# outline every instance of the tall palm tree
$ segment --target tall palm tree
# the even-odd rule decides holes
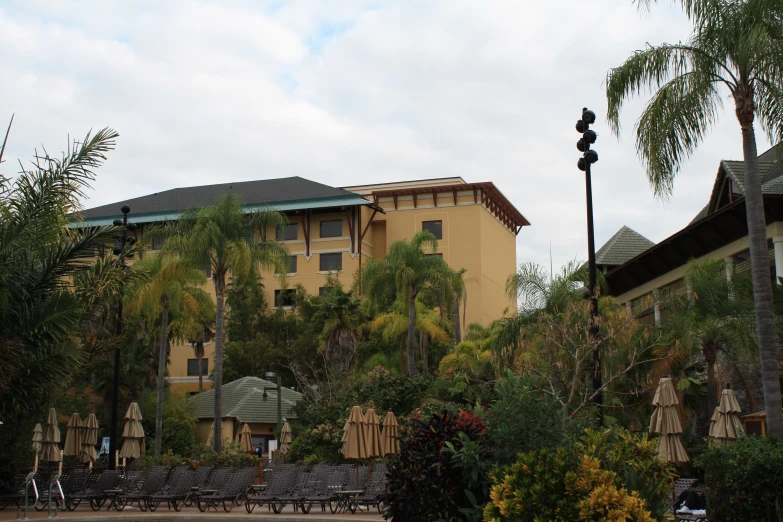
[[[360,334],[359,329],[364,319],[363,315],[360,310],[360,301],[354,296],[352,291],[345,292],[338,287],[329,290],[322,296],[317,298],[315,304],[316,309],[312,319],[324,323],[323,332],[322,330],[324,348],[328,360],[343,373],[347,375],[355,358]]]
[[[214,387],[215,392],[214,417],[214,445],[216,451],[220,451],[222,444],[221,424],[222,414],[222,380],[226,283],[229,273],[238,276],[247,274],[255,262],[284,275],[287,269],[289,252],[282,243],[268,239],[268,229],[287,223],[286,215],[271,209],[249,212],[243,207],[241,198],[237,195],[223,194],[213,206],[190,209],[184,212],[175,225],[175,232],[167,239],[164,249],[180,256],[182,260],[196,267],[209,267],[214,285],[216,299]]]
[[[687,43],[655,45],[636,52],[622,65],[609,71],[606,83],[609,125],[617,136],[620,132],[619,113],[624,101],[648,89],[656,91],[638,121],[636,129],[636,146],[655,194],[664,197],[671,194],[675,177],[681,165],[699,145],[707,131],[715,124],[726,93],[730,94],[741,129],[745,167],[745,201],[755,302],[756,326],[761,358],[762,380],[769,432],[783,439],[783,420],[771,283],[769,276],[765,217],[757,156],[754,120],[758,119],[764,132],[774,144],[783,139],[783,0],[681,0],[686,12],[695,25]]]
[[[406,303],[408,311],[407,342],[408,375],[416,375],[415,358],[416,298],[422,290],[441,281],[450,270],[442,258],[425,253],[425,249],[429,247],[434,254],[437,250],[437,240],[433,234],[427,231],[420,231],[412,239],[395,241],[390,247],[387,255],[382,259],[373,259],[366,266],[362,274],[362,287],[370,301],[380,301],[389,295],[389,289],[395,289],[397,297]]]
[[[170,339],[181,341],[186,341],[202,334],[205,327],[200,319],[205,308],[215,310],[210,295],[202,289],[207,280],[203,271],[197,269],[175,257],[163,253],[149,256],[133,264],[133,269],[145,273],[149,276],[144,283],[130,290],[132,296],[128,312],[145,316],[148,322],[160,326],[158,358],[156,425],[154,453],[157,458],[161,455],[163,408],[166,364]],[[199,378],[201,378],[201,364],[199,360]],[[169,321],[171,310],[173,314],[173,321]]]
[[[415,332],[419,333],[422,365],[424,372],[428,372],[428,346],[430,340],[443,343],[447,341],[449,335],[440,320],[439,315],[434,309],[428,308],[418,300],[416,305],[416,326]],[[407,337],[409,318],[407,314],[407,304],[398,300],[387,313],[377,315],[370,325],[372,330],[380,333],[385,341],[393,341],[397,340],[404,341]],[[403,344],[401,342],[401,371],[405,371],[405,355],[402,351]]]

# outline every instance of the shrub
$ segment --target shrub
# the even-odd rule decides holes
[[[475,463],[487,461],[491,457],[484,446],[486,428],[479,415],[461,410],[455,415],[447,412],[431,415],[426,422],[419,419],[414,420],[412,436],[403,442],[400,453],[389,462],[389,480],[384,502],[386,506],[384,516],[388,519],[425,521],[480,520],[482,506],[487,499],[487,477]]]
[[[671,465],[658,458],[657,439],[652,439],[646,434],[632,433],[622,428],[612,428],[604,430],[585,430],[584,435],[575,443],[575,449],[581,454],[597,458],[605,469],[612,471],[615,475],[615,486],[637,493],[640,498],[644,499],[648,509],[657,520],[665,520],[668,509],[668,498],[675,472]]]
[[[705,470],[705,480],[708,487],[707,496],[708,512],[711,520],[722,522],[743,521],[747,522],[766,521],[775,521],[783,518],[783,472],[783,443],[773,438],[746,437],[732,442],[708,446],[696,462]]]
[[[195,428],[196,420],[184,395],[172,393],[167,389],[164,396],[163,413],[162,453],[170,452],[176,455],[187,455],[195,443]],[[155,422],[157,399],[156,394],[150,393],[143,404],[142,421],[147,440],[146,444],[149,452],[154,449],[155,431]]]
[[[564,438],[562,410],[556,400],[535,390],[524,380],[508,371],[506,376],[498,381],[496,388],[498,399],[491,404],[491,412],[487,418],[488,432],[497,462],[501,466],[506,466],[515,461],[518,454],[534,451],[544,448],[554,448],[562,444]]]

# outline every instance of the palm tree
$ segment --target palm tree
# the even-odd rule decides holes
[[[359,330],[364,318],[360,311],[360,301],[354,296],[352,291],[344,292],[341,287],[331,289],[322,296],[317,298],[315,304],[316,309],[312,319],[323,323],[323,341],[327,359],[343,373],[347,375],[355,358],[360,334]]]
[[[226,283],[227,275],[241,276],[247,274],[255,262],[284,275],[288,265],[288,251],[281,243],[267,238],[267,232],[270,228],[285,224],[287,220],[284,214],[271,209],[250,212],[246,211],[238,195],[223,194],[213,206],[191,209],[184,212],[175,225],[175,233],[170,235],[165,245],[166,250],[179,255],[184,262],[196,267],[209,267],[214,285],[216,300],[214,385],[215,394],[214,417],[214,437],[215,451],[220,451],[222,443],[221,427],[222,411],[222,380]]]
[[[196,358],[199,370],[198,375],[198,387],[199,393],[203,392],[203,377],[201,369],[202,367],[202,361],[205,355],[204,342],[203,338],[201,337],[191,342],[194,352],[194,357]]]
[[[694,29],[686,43],[651,46],[635,53],[622,65],[609,71],[606,83],[609,123],[616,136],[620,133],[619,113],[624,101],[648,88],[656,91],[638,121],[636,129],[636,148],[646,166],[648,178],[656,195],[665,197],[671,194],[675,177],[681,165],[699,145],[707,131],[716,123],[725,92],[731,96],[741,129],[745,167],[745,203],[754,291],[756,326],[761,359],[762,380],[769,432],[783,439],[783,421],[771,283],[769,276],[766,228],[754,124],[756,117],[771,142],[778,143],[783,136],[783,0],[681,0],[687,14],[694,23]]]
[[[391,341],[400,340],[400,363],[401,371],[405,371],[405,355],[402,350],[403,344],[407,336],[409,322],[406,312],[407,307],[406,303],[397,301],[388,312],[379,315],[371,322],[371,329],[376,332],[380,332],[385,341]],[[422,365],[423,372],[428,373],[428,346],[430,340],[437,342],[445,343],[448,339],[448,333],[441,323],[439,315],[434,309],[428,308],[418,300],[416,306],[416,330],[419,334]]]
[[[200,319],[204,309],[214,309],[214,304],[210,296],[202,288],[207,281],[204,272],[196,269],[177,258],[163,253],[146,257],[133,265],[133,269],[145,273],[149,276],[145,283],[131,290],[132,296],[128,312],[145,316],[148,324],[160,324],[157,381],[157,399],[154,455],[158,458],[161,454],[163,409],[166,363],[170,339],[182,341],[186,341],[202,334],[204,326]],[[169,310],[173,311],[173,321],[169,321]],[[199,360],[199,377],[201,380],[201,364]]]
[[[435,284],[450,271],[443,258],[425,253],[425,248],[429,247],[434,254],[437,250],[437,240],[433,234],[427,231],[420,231],[412,239],[395,241],[390,247],[388,254],[382,260],[373,259],[366,266],[362,275],[362,286],[369,301],[380,301],[389,295],[389,289],[395,289],[398,298],[406,303],[408,311],[407,342],[408,375],[416,375],[415,356],[416,298],[423,289]]]

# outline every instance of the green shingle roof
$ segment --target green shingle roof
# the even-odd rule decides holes
[[[619,266],[640,254],[654,245],[654,243],[627,226],[623,226],[620,230],[613,235],[596,253],[596,265]]]
[[[783,175],[783,171],[780,162],[761,160],[769,152],[761,156],[758,163],[762,186],[763,193],[780,193],[778,192],[768,192],[768,189],[773,190],[777,190],[778,185],[771,182],[774,182]],[[726,172],[734,182],[736,188],[744,195],[745,177],[745,165],[743,161],[729,161],[723,160],[722,165]]]
[[[276,383],[256,377],[244,377],[223,386],[222,413],[224,417],[236,418],[240,423],[277,423],[277,389],[267,391],[267,400],[263,399],[264,388],[276,388]],[[196,418],[212,418],[214,414],[214,390],[209,390],[193,396],[189,400]],[[282,417],[289,419],[296,417],[293,409],[297,402],[302,399],[302,394],[288,388],[282,387],[281,391],[282,401]]]

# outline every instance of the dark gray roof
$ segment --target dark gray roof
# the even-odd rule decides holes
[[[613,235],[596,253],[596,265],[619,266],[640,254],[654,245],[654,243],[627,226],[624,226]]]
[[[709,204],[703,207],[697,215],[693,218],[689,224],[689,225],[694,223],[699,220],[707,216],[709,208]]]
[[[171,189],[169,190],[88,209],[81,213],[83,218],[88,219],[119,214],[119,207],[127,203],[134,214],[139,214],[182,211],[192,207],[213,205],[222,193],[239,194],[246,205],[261,204],[269,204],[281,202],[351,196],[356,195],[345,190],[314,182],[297,176],[284,178],[228,183]]]
[[[773,187],[769,183],[783,176],[783,170],[781,167],[781,162],[773,161],[762,161],[762,157],[759,157],[759,174],[761,178],[763,192],[767,193],[767,186]],[[726,172],[730,177],[741,194],[744,194],[745,180],[745,163],[742,161],[729,161],[723,160],[722,165]]]
[[[264,387],[271,388],[277,384],[257,377],[244,377],[223,386],[222,413],[224,417],[236,418],[241,423],[277,423],[277,390],[267,390],[267,400],[263,399]],[[213,418],[214,412],[214,390],[209,390],[193,396],[189,399],[194,415],[198,418]],[[289,419],[296,417],[293,409],[297,402],[302,399],[302,394],[290,389],[282,387],[281,392],[283,417]]]

